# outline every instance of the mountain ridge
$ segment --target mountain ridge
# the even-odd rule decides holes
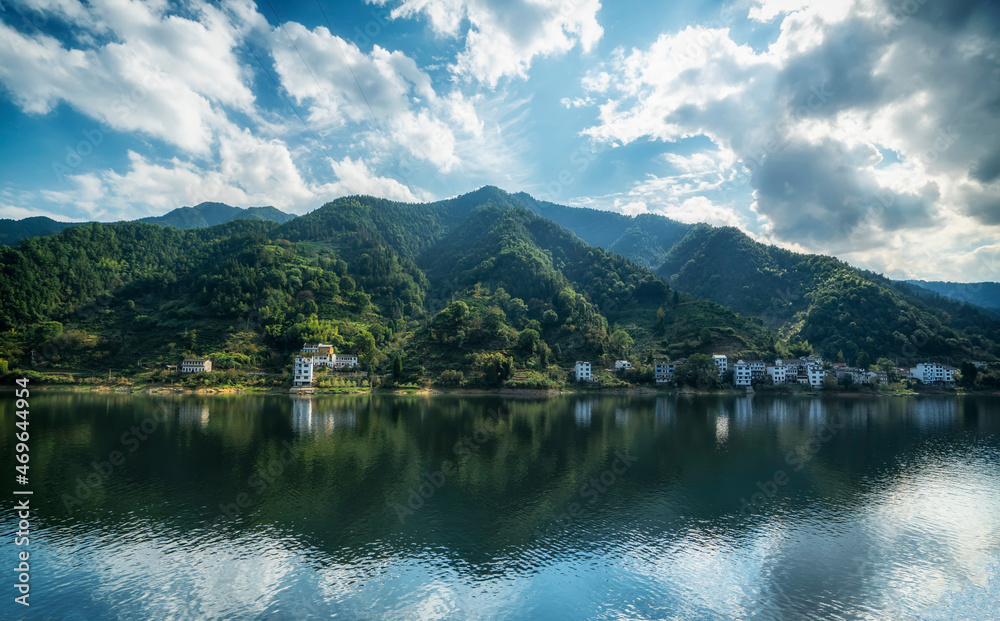
[[[202,228],[241,219],[252,220],[264,220],[283,223],[297,217],[270,206],[240,208],[214,202],[204,202],[192,207],[179,207],[159,216],[150,216],[126,222],[143,222],[186,229],[191,228]],[[18,220],[0,219],[0,245],[14,245],[26,238],[56,234],[67,228],[93,222],[62,222],[43,216],[36,216]]]

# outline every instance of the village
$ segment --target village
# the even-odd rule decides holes
[[[908,379],[923,385],[951,385],[955,384],[958,368],[935,362],[922,362],[913,367],[870,370],[849,366],[843,362],[825,362],[820,356],[804,356],[797,359],[777,359],[771,363],[760,360],[738,360],[730,366],[729,356],[722,354],[712,354],[712,360],[716,365],[719,381],[724,384],[748,388],[761,384],[781,385],[786,384],[800,384],[818,388],[831,385],[869,385],[888,384],[891,379]],[[671,385],[676,383],[676,372],[689,361],[685,357],[672,361],[663,361],[654,363],[654,380],[657,385]],[[596,378],[590,361],[577,361],[574,368],[575,382],[594,382]],[[628,360],[616,360],[613,372],[619,374],[633,368],[632,362]],[[983,362],[970,362],[978,371],[986,371],[987,365]]]
[[[777,359],[772,362],[739,359],[732,363],[726,354],[714,354],[710,357],[719,385],[751,390],[756,386],[804,385],[814,389],[851,386],[876,386],[904,380],[927,386],[955,386],[960,369],[937,362],[922,362],[910,367],[880,365],[867,369],[841,362],[830,362],[814,355],[791,358]],[[357,354],[336,352],[334,345],[322,343],[305,343],[294,357],[291,376],[292,391],[308,390],[315,385],[317,368],[345,371],[367,376],[367,372],[359,370],[359,358]],[[678,372],[690,362],[686,357],[670,361],[660,361],[652,364],[652,382],[661,387],[681,385]],[[570,377],[579,385],[600,385],[601,375],[591,361],[576,361]],[[167,367],[183,374],[210,373],[214,370],[212,360],[208,358],[185,358],[179,366]],[[625,377],[633,368],[633,361],[622,359],[614,361],[614,366],[602,370],[609,376]],[[987,364],[983,362],[969,362],[979,371],[987,371]]]

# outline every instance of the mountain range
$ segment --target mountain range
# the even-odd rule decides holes
[[[735,228],[683,224],[657,215],[634,216],[555,205],[488,186],[453,199],[423,204],[408,204],[364,196],[344,197],[297,218],[270,208],[243,210],[220,204],[205,204],[137,222],[76,225],[46,237],[34,237],[0,249],[0,330],[0,357],[25,362],[34,348],[55,351],[45,362],[64,367],[139,367],[189,354],[208,355],[240,365],[281,368],[302,341],[321,341],[359,353],[374,367],[400,357],[413,371],[482,370],[500,355],[542,377],[575,360],[628,356],[645,360],[719,352],[742,357],[775,357],[815,352],[832,359],[863,363],[885,357],[904,362],[928,359],[951,361],[1000,358],[1000,321],[985,309],[853,267],[832,257],[800,254],[758,243]]]
[[[270,206],[259,207],[239,208],[216,202],[204,202],[193,207],[180,207],[163,215],[143,218],[137,221],[167,226],[174,226],[181,229],[202,228],[237,220],[263,220],[283,223],[295,217]],[[82,223],[56,221],[48,217],[40,216],[20,220],[0,219],[0,244],[13,245],[26,238],[45,235],[53,235],[68,227],[77,225]]]

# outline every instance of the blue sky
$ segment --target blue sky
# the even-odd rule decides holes
[[[967,281],[1000,280],[1000,13],[996,2],[752,0],[694,3],[593,0],[379,0],[348,2],[140,2],[128,0],[0,0],[0,217],[48,216],[66,220],[129,220],[212,199],[240,206],[269,204],[293,213],[305,213],[339,196],[363,193],[404,200],[437,200],[490,184],[561,203],[739,227],[757,239],[797,250],[827,253],[891,276]]]

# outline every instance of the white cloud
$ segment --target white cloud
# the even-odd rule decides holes
[[[41,3],[37,5],[72,21],[73,27],[100,33],[108,31],[116,35],[108,43],[71,49],[56,39],[44,34],[27,35],[0,21],[0,81],[10,90],[16,103],[27,113],[46,114],[62,101],[109,128],[127,132],[142,132],[193,153],[208,154],[217,128],[227,125],[225,115],[217,106],[225,105],[248,112],[254,104],[253,94],[244,83],[244,71],[232,51],[234,43],[216,10],[206,7],[202,10],[203,23],[164,13],[165,5],[116,0],[91,2],[91,10],[81,14],[73,2]]]
[[[462,36],[462,26],[469,24],[464,33],[465,45],[452,66],[452,71],[460,76],[472,78],[494,87],[501,78],[525,77],[535,58],[564,54],[578,45],[587,52],[603,37],[603,29],[597,21],[597,14],[601,7],[599,0],[402,0],[391,11],[392,18],[406,18],[422,14],[427,17],[434,31],[440,35],[454,37]],[[387,4],[390,0],[371,0],[378,4]]]
[[[718,220],[751,225],[751,232],[784,244],[864,259],[864,264],[902,272],[915,253],[905,250],[935,239],[933,246],[964,254],[1000,235],[1000,124],[995,113],[1000,96],[999,43],[994,35],[998,25],[985,1],[946,5],[920,4],[906,15],[881,0],[824,3],[786,0],[755,0],[748,16],[757,21],[781,20],[780,36],[760,53],[736,43],[725,28],[691,28],[661,36],[647,48],[621,52],[590,72],[583,84],[589,96],[602,99],[597,123],[583,132],[599,142],[624,145],[647,138],[673,144],[697,135],[709,138],[715,145],[700,154],[665,157],[673,173],[649,177],[625,193],[648,202],[651,191],[666,193],[671,209],[699,197],[712,201],[735,180],[747,178],[754,197],[753,214],[714,214]],[[883,165],[881,150],[896,153],[901,162]]]
[[[415,195],[407,186],[394,179],[376,176],[362,161],[353,160],[348,156],[341,160],[331,162],[332,169],[339,180],[322,188],[323,193],[329,196],[334,197],[345,195],[369,195],[407,202],[419,202],[430,198],[423,193],[419,196]]]
[[[407,152],[394,155],[432,163],[439,171],[446,173],[462,164],[456,154],[456,144],[460,138],[474,140],[482,137],[483,122],[478,118],[474,101],[455,90],[442,97],[432,87],[430,77],[403,53],[375,46],[370,54],[365,54],[353,43],[333,35],[323,26],[310,31],[298,23],[289,23],[271,33],[272,53],[283,87],[300,103],[309,104],[310,120],[321,126],[357,125],[365,128],[367,145],[385,150],[401,146]]]

